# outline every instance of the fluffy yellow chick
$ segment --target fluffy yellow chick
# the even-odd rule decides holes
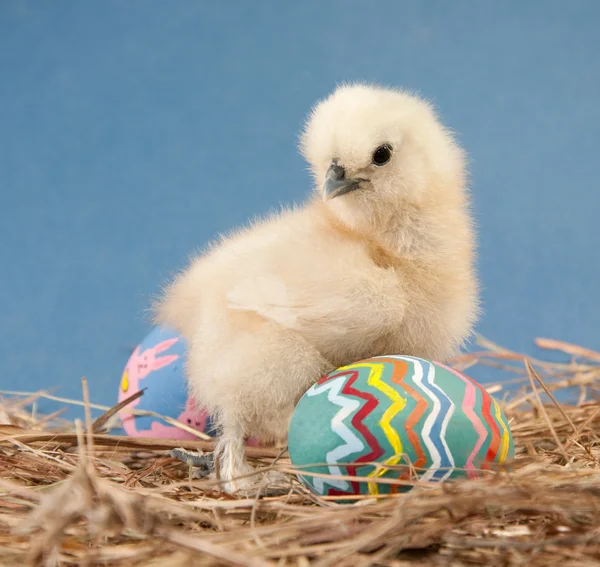
[[[374,355],[401,354],[441,360],[453,357],[470,334],[478,313],[478,285],[474,267],[475,243],[466,182],[464,153],[448,130],[441,125],[429,104],[405,92],[360,84],[341,86],[313,109],[301,138],[301,148],[316,178],[315,193],[304,206],[277,214],[225,238],[196,259],[173,281],[155,307],[156,322],[176,328],[189,342],[187,373],[192,394],[215,416],[221,430],[215,452],[226,491],[233,492],[251,489],[255,478],[237,479],[252,470],[244,456],[244,438],[251,435],[276,443],[285,443],[291,413],[302,394],[320,377],[338,367]]]

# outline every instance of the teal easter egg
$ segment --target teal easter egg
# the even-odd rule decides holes
[[[393,493],[410,489],[409,485],[401,486],[376,482],[377,478],[441,482],[462,477],[475,478],[494,464],[501,464],[514,458],[514,445],[508,421],[500,406],[479,384],[467,376],[442,364],[414,357],[394,355],[370,358],[338,369],[322,378],[305,393],[294,410],[288,433],[288,447],[292,464],[297,467],[299,480],[316,494],[332,496]],[[368,478],[363,482],[336,477],[353,476]],[[329,477],[310,476],[310,472],[323,474]]]

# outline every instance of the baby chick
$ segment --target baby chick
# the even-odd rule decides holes
[[[197,258],[169,285],[155,307],[156,322],[176,328],[189,343],[187,374],[193,396],[216,417],[221,431],[215,451],[226,492],[251,490],[255,477],[237,478],[252,471],[245,458],[244,440],[249,434],[272,443],[285,443],[289,421],[297,401],[314,382],[337,367],[376,355],[401,354],[441,360],[452,358],[470,335],[478,314],[478,286],[475,270],[475,240],[466,186],[465,155],[449,131],[441,125],[429,104],[406,92],[361,84],[341,86],[313,109],[301,138],[301,149],[315,177],[315,193],[304,206],[272,216],[221,240]]]

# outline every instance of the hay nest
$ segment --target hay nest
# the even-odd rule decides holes
[[[488,387],[503,406],[512,425],[517,457],[508,469],[492,471],[485,477],[436,485],[418,485],[408,493],[390,495],[377,501],[367,498],[349,506],[337,503],[333,498],[316,498],[298,483],[286,454],[277,459],[277,451],[252,447],[251,456],[263,471],[274,468],[289,474],[289,491],[285,496],[238,499],[222,493],[216,481],[191,479],[187,466],[169,456],[169,450],[181,446],[211,449],[211,441],[188,443],[119,437],[105,434],[114,408],[92,423],[87,411],[87,427],[60,422],[57,415],[38,418],[29,408],[42,393],[25,397],[7,397],[0,401],[0,429],[0,564],[52,565],[173,566],[233,565],[259,567],[281,565],[315,566],[492,565],[590,565],[600,563],[600,491],[599,448],[600,404],[596,396],[600,381],[600,354],[555,341],[537,340],[539,347],[556,349],[571,356],[571,362],[559,364],[530,359],[480,339],[482,350],[459,358],[454,366],[463,370],[475,364],[499,366],[507,373],[505,382]],[[579,400],[569,405],[559,405],[553,391],[575,388]]]

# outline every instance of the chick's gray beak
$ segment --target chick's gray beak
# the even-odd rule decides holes
[[[361,179],[346,179],[344,168],[338,165],[334,161],[329,168],[326,175],[326,179],[323,190],[325,199],[332,199],[343,195],[358,189],[360,184]]]

